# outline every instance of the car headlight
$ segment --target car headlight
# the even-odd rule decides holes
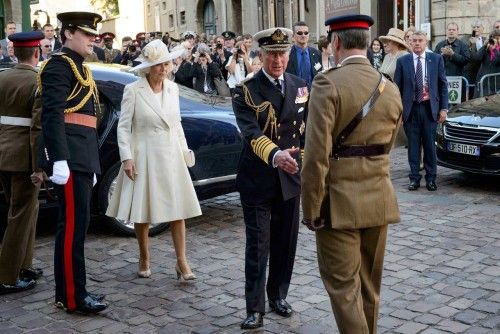
[[[438,123],[437,128],[437,134],[441,136],[445,135],[444,134],[444,122],[442,123]]]

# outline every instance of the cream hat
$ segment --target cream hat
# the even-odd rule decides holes
[[[254,40],[258,42],[260,48],[269,51],[288,51],[291,46],[291,38],[293,34],[292,30],[285,28],[279,27],[264,30],[256,33],[253,37]]]
[[[142,63],[132,68],[130,71],[136,71],[169,61],[178,57],[182,56],[184,50],[177,50],[169,53],[168,47],[160,40],[156,39],[147,44],[142,50],[140,56],[135,59]]]
[[[409,50],[411,49],[405,41],[404,38],[405,34],[402,30],[395,28],[390,28],[388,34],[385,36],[380,36],[379,38],[384,44],[388,41],[392,41],[398,44],[399,44]]]

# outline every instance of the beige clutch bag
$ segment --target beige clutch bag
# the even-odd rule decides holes
[[[185,162],[188,168],[189,167],[193,167],[195,164],[195,156],[193,151],[189,149],[190,150],[183,151],[183,154]]]

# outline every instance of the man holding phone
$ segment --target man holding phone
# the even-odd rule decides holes
[[[484,30],[482,22],[478,19],[473,22],[471,26],[472,30],[471,35],[465,37],[461,40],[466,44],[470,53],[470,60],[464,67],[463,74],[466,78],[470,84],[474,84],[476,79],[477,74],[480,66],[480,62],[476,58],[477,53],[481,48],[487,41],[482,35]],[[475,87],[473,86],[469,88],[469,99],[474,95],[474,91]]]

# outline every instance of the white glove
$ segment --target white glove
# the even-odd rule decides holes
[[[54,162],[53,169],[53,175],[49,177],[52,182],[59,185],[64,185],[66,184],[68,180],[70,175],[70,171],[66,160],[60,160],[62,161],[58,161]]]
[[[93,177],[93,186],[95,186],[97,182],[96,174],[94,172]]]

